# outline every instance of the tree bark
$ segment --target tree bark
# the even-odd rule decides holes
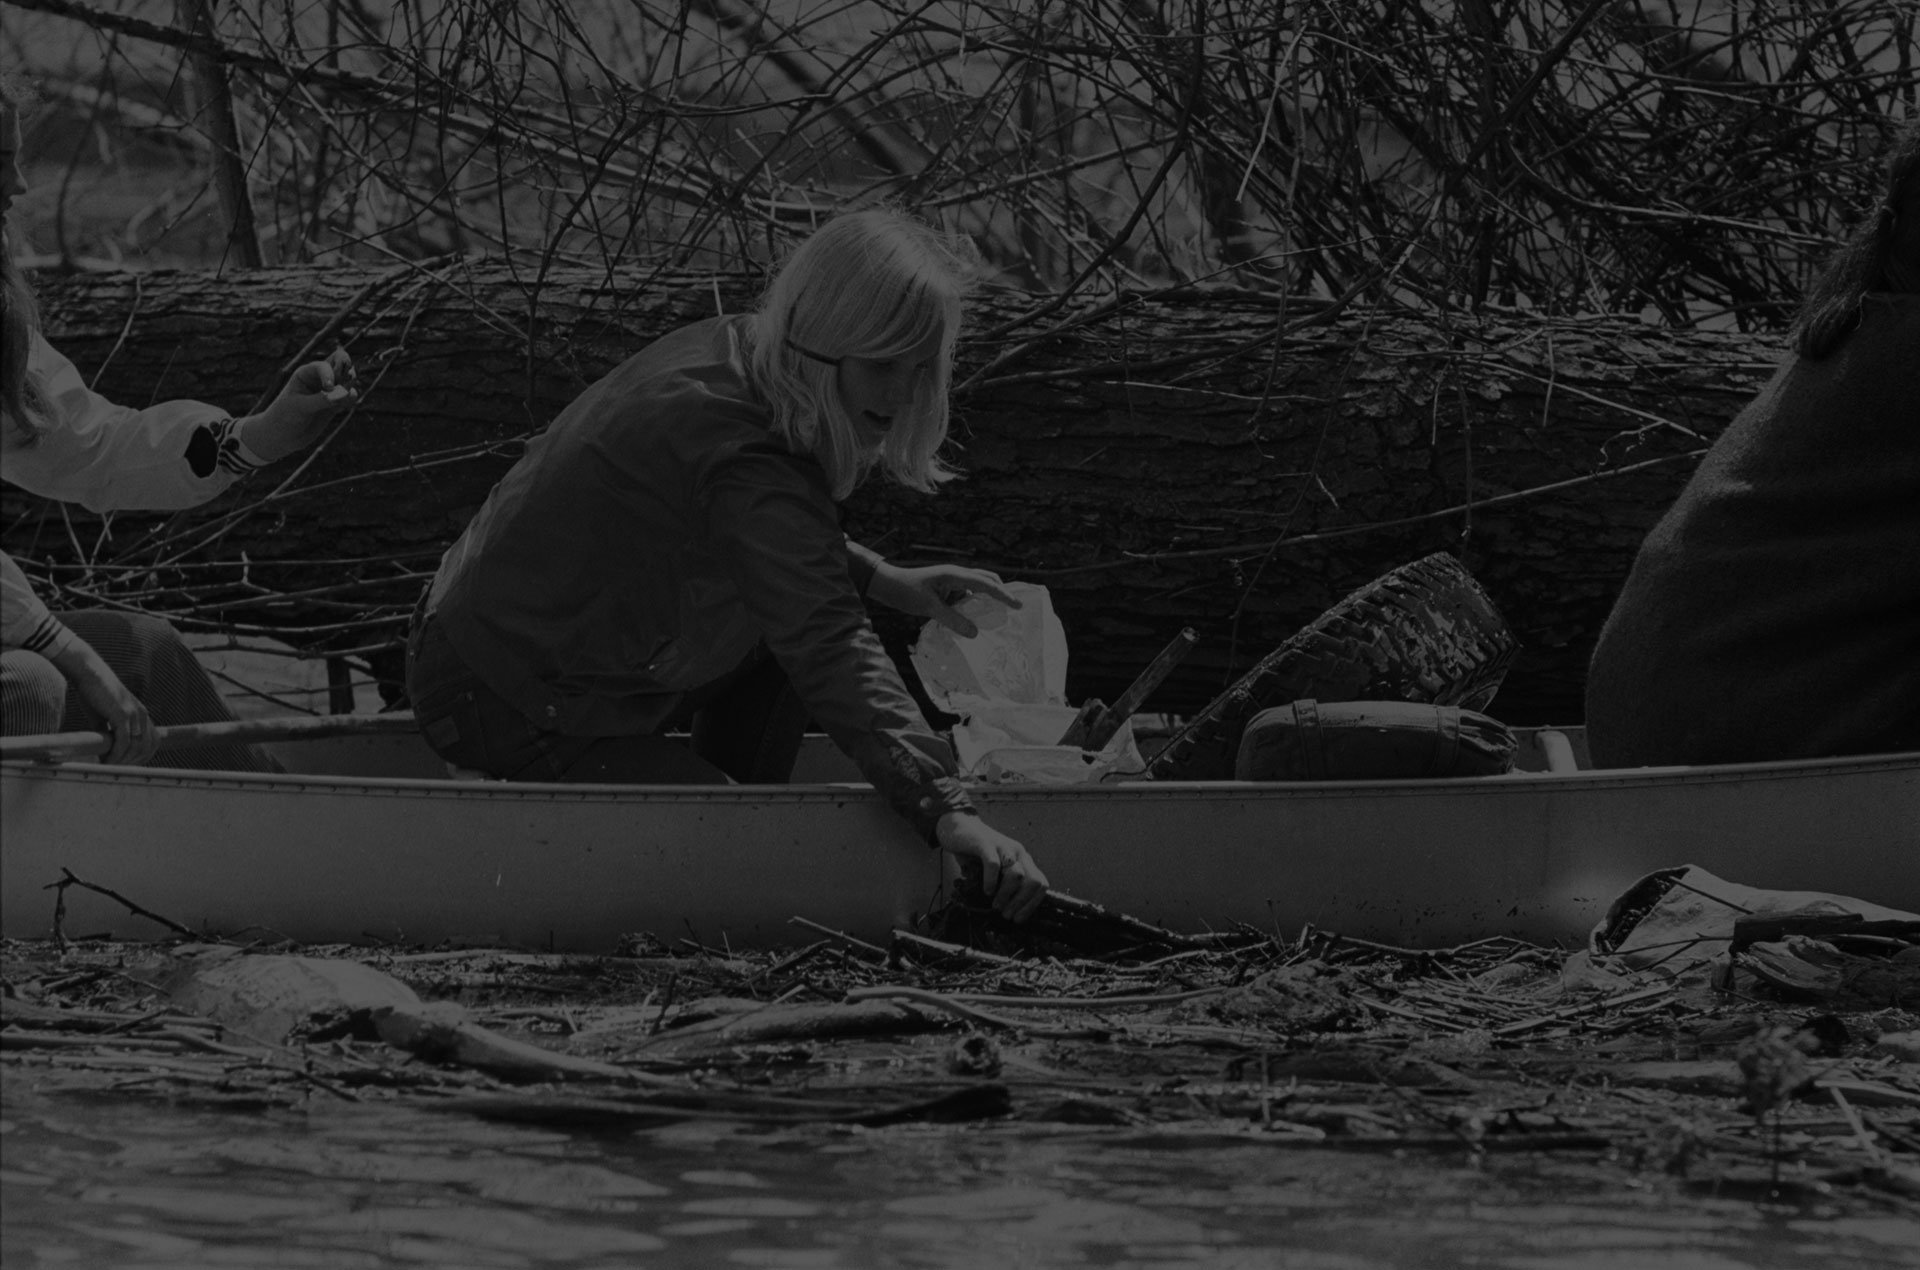
[[[209,143],[213,180],[227,227],[227,241],[235,263],[244,268],[258,269],[264,264],[248,185],[247,170],[225,66],[218,59],[201,49],[185,54],[194,104],[191,115],[200,121]],[[215,38],[217,29],[210,0],[176,0],[176,16],[179,27],[197,42]]]
[[[1069,697],[1115,697],[1182,626],[1195,626],[1201,642],[1145,708],[1189,713],[1345,594],[1403,562],[1442,548],[1461,558],[1495,598],[1524,647],[1491,711],[1511,722],[1578,722],[1586,656],[1646,530],[1677,493],[1703,449],[1768,376],[1784,350],[1777,338],[1661,329],[1618,318],[1344,312],[1277,338],[1275,297],[1193,289],[1119,303],[1077,299],[993,346],[962,344],[949,453],[967,475],[932,497],[871,483],[846,504],[848,532],[899,562],[957,559],[1049,586],[1072,648]],[[173,518],[118,518],[97,550],[98,528],[8,489],[5,546],[32,569],[51,559],[156,563],[203,539],[199,558],[248,563],[250,580],[288,592],[333,587],[328,599],[230,615],[286,624],[295,643],[366,648],[368,631],[320,630],[347,608],[384,619],[372,642],[391,641],[437,551],[452,541],[522,445],[581,389],[652,338],[690,320],[749,307],[758,278],[675,277],[465,262],[380,270],[333,266],[227,273],[87,274],[39,279],[46,333],[110,398],[130,404],[188,395],[242,411],[289,366],[345,341],[361,367],[364,405],[280,496],[265,498],[298,464],[290,459],[205,508]],[[992,289],[975,298],[969,329],[991,331],[1036,307],[1038,296]],[[229,615],[221,601],[179,601],[174,572],[143,578],[156,612]],[[399,583],[392,563],[275,564],[387,557],[409,552],[413,567]],[[875,615],[896,650],[912,630],[898,615]]]

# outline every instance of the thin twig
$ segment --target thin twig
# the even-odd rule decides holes
[[[41,889],[54,889],[61,898],[56,902],[56,930],[60,916],[64,911],[62,904],[65,889],[69,886],[78,886],[105,896],[123,905],[131,914],[159,923],[175,933],[196,940],[207,938],[204,934],[145,908],[108,888],[82,880],[63,866],[61,880],[46,885]]]

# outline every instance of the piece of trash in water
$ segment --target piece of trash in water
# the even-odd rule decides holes
[[[1918,915],[1846,896],[1817,892],[1770,890],[1727,881],[1697,866],[1685,865],[1649,873],[1622,893],[1590,934],[1589,953],[1630,970],[1653,969],[1674,977],[1690,967],[1722,960],[1735,940],[1737,924],[1760,916],[1822,913],[1868,921],[1920,922]]]
[[[1920,916],[1847,896],[1826,893],[1768,890],[1725,881],[1694,865],[1650,873],[1622,894],[1591,933],[1587,958],[1599,970],[1646,971],[1745,993],[1757,987],[1778,998],[1822,1002],[1833,1009],[1870,1010],[1895,1007],[1920,995]]]
[[[937,622],[926,623],[912,652],[913,663],[933,703],[962,719],[953,729],[954,748],[964,777],[988,782],[1087,783],[1111,774],[1131,774],[1145,769],[1129,725],[1124,725],[1098,753],[1056,744],[1078,713],[1064,698],[1068,657],[1066,636],[1044,586],[1013,582],[1005,588],[1022,602],[1017,610],[984,595],[970,595],[956,607],[979,627],[976,636],[964,639]]]
[[[948,1072],[955,1075],[979,1077],[990,1077],[999,1075],[1002,1069],[1002,1058],[998,1044],[991,1037],[979,1032],[970,1032],[951,1045],[945,1057],[945,1064]]]

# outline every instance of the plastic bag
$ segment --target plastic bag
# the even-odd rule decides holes
[[[1123,726],[1100,752],[1056,744],[1078,713],[1065,699],[1068,644],[1045,586],[1014,582],[1005,588],[1022,602],[1016,610],[984,595],[970,595],[956,607],[979,627],[977,636],[964,639],[935,621],[925,624],[911,658],[932,701],[962,718],[952,733],[963,777],[989,782],[1087,783],[1115,773],[1134,773],[1145,768],[1128,724]]]
[[[1772,890],[1726,881],[1698,866],[1686,865],[1649,873],[1616,898],[1589,936],[1589,952],[1596,956],[1610,956],[1629,969],[1657,969],[1669,975],[1724,957],[1731,943],[1736,919],[1772,914],[1799,913],[1852,914],[1864,921],[1920,920],[1920,915],[1846,896],[1822,892]]]

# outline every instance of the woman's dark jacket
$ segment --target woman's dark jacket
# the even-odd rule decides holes
[[[585,391],[560,414],[496,488],[441,564],[431,606],[455,652],[477,676],[540,727],[575,737],[633,735],[657,731],[680,693],[719,678],[764,640],[813,716],[894,806],[931,841],[934,821],[947,810],[971,810],[946,742],[931,731],[871,628],[856,580],[870,579],[877,556],[850,553],[824,470],[770,432],[772,416],[748,389],[743,369],[743,318],[700,321],[652,343]]]
[[[1596,646],[1587,684],[1586,725],[1592,755],[1599,765],[1710,764],[1920,749],[1920,295],[1868,295],[1859,327],[1834,352],[1819,360],[1793,357],[1718,438],[1677,501],[1648,536]]]

